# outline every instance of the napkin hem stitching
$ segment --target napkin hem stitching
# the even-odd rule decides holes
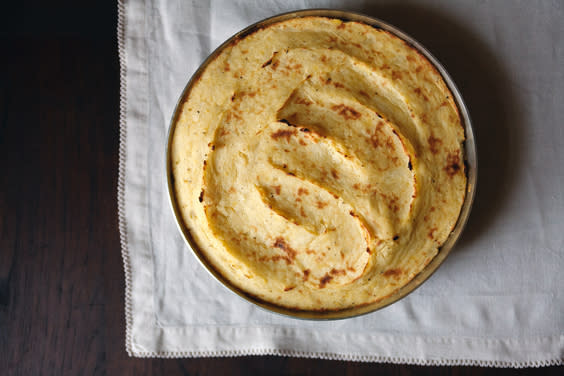
[[[198,351],[158,352],[134,352],[134,357],[147,358],[151,357],[172,358],[221,357],[258,356],[265,355],[269,355],[290,357],[313,358],[327,360],[340,360],[345,361],[370,362],[434,366],[474,366],[504,368],[515,368],[542,367],[564,365],[563,359],[556,358],[544,360],[526,361],[510,361],[488,360],[464,359],[434,359],[414,358],[374,355],[347,354],[327,352],[306,352],[291,350],[256,348],[252,349],[238,350]]]
[[[122,256],[125,278],[125,310],[126,332],[126,350],[129,356],[133,356],[134,352],[132,349],[132,308],[131,283],[131,271],[129,251],[127,237],[127,223],[125,213],[125,200],[126,144],[127,134],[126,130],[127,102],[127,94],[126,90],[127,74],[125,44],[125,26],[126,22],[125,13],[125,6],[123,0],[118,0],[117,5],[118,9],[117,32],[118,55],[120,66],[120,92],[119,115],[119,159],[117,191],[118,211],[118,223]]]

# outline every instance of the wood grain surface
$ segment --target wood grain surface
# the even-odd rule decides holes
[[[47,3],[32,4],[26,1],[0,10],[0,162],[0,375],[142,375],[146,374],[189,375],[304,375],[325,374],[364,375],[375,374],[410,375],[563,375],[564,369],[556,367],[536,369],[495,369],[471,367],[427,367],[275,357],[206,358],[202,359],[137,359],[126,356],[124,341],[124,281],[118,231],[116,193],[118,158],[119,72],[116,38],[116,5],[113,1]]]

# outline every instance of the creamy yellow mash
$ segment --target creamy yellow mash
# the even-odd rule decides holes
[[[305,17],[282,22],[258,30],[228,45],[206,68],[183,99],[170,146],[175,195],[184,223],[202,254],[221,275],[248,294],[283,307],[300,310],[338,310],[368,304],[388,297],[418,274],[436,254],[455,225],[465,196],[466,180],[463,150],[464,132],[455,102],[443,79],[430,62],[407,43],[388,32],[360,23],[320,17]]]

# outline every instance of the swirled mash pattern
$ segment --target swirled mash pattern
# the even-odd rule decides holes
[[[171,158],[175,195],[184,222],[200,251],[216,270],[234,285],[256,298],[287,308],[301,310],[338,310],[368,304],[385,298],[407,283],[431,261],[454,227],[465,196],[466,179],[462,145],[465,133],[452,95],[435,67],[411,46],[389,32],[360,23],[320,17],[305,17],[273,24],[232,42],[206,67],[182,101],[172,137]]]

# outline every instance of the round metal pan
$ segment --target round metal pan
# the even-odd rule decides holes
[[[185,87],[176,105],[170,124],[167,138],[166,153],[166,170],[169,196],[172,209],[177,225],[187,244],[204,268],[217,280],[228,289],[240,297],[266,310],[295,318],[319,320],[345,319],[369,313],[387,306],[401,299],[413,291],[433,274],[449,254],[460,236],[467,221],[472,205],[475,193],[477,177],[477,159],[475,141],[468,112],[461,95],[459,91],[445,69],[432,54],[414,39],[398,29],[378,19],[357,13],[345,11],[324,9],[312,9],[281,14],[261,21],[249,26],[231,37],[209,55],[192,77]],[[379,301],[366,305],[338,311],[307,311],[293,310],[260,300],[233,285],[224,277],[215,270],[199,249],[185,225],[176,201],[171,165],[170,147],[181,105],[187,97],[193,85],[211,61],[227,46],[234,40],[242,38],[258,29],[283,21],[290,19],[310,16],[318,16],[339,19],[345,21],[358,21],[385,30],[400,38],[417,50],[430,61],[441,75],[454,97],[465,132],[464,154],[466,167],[467,179],[466,195],[456,224],[450,235],[431,262],[417,275],[408,283],[399,289],[393,294]]]

